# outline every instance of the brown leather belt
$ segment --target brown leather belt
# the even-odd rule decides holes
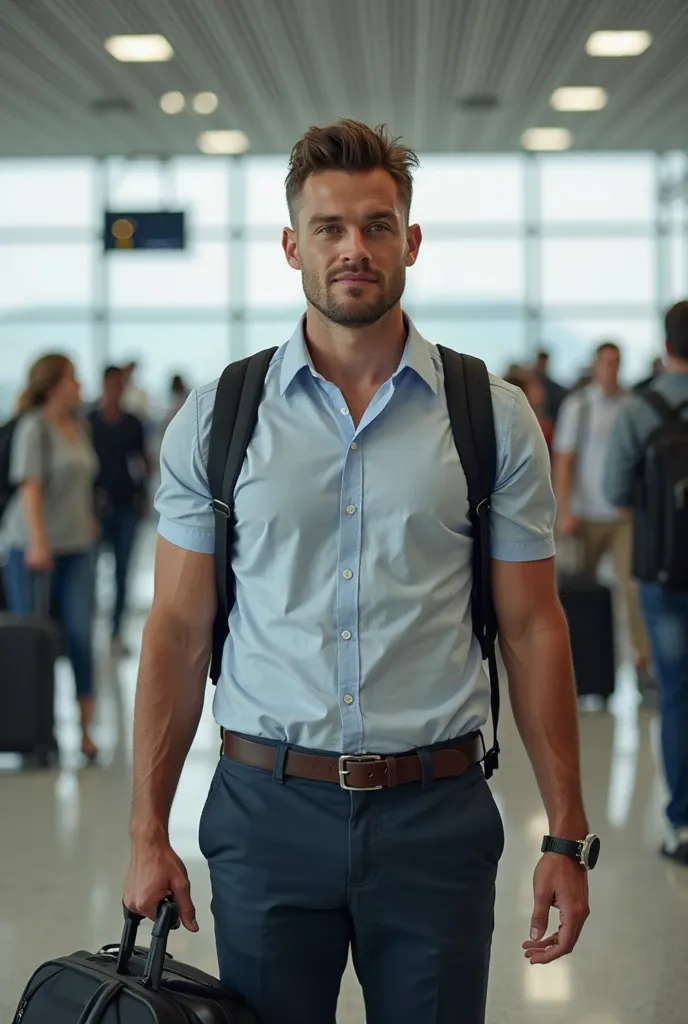
[[[303,753],[288,748],[284,764],[284,776],[336,783],[343,789],[357,791],[369,791],[422,781],[422,761],[417,753],[397,755],[343,755],[339,757]],[[433,777],[439,779],[458,777],[483,758],[483,745],[480,736],[461,745],[428,751]],[[223,735],[223,753],[230,759],[245,765],[272,772],[276,765],[278,747],[250,740],[225,731]]]

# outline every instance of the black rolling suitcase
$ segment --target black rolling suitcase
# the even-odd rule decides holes
[[[97,955],[82,951],[43,964],[35,973],[26,987],[12,1024],[257,1024],[257,1018],[240,998],[222,987],[216,979],[193,967],[180,963],[166,953],[167,938],[171,929],[178,926],[177,907],[170,899],[160,904],[149,951],[134,945],[140,918],[126,910],[124,931],[120,945],[106,946]]]
[[[608,698],[615,690],[615,651],[613,606],[611,590],[582,574],[566,575],[559,576],[559,594],[569,625],[575,677],[579,696],[597,696]]]

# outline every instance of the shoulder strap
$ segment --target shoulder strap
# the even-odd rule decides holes
[[[658,413],[664,422],[668,422],[674,419],[680,418],[683,412],[688,406],[688,399],[676,406],[672,407],[665,398],[664,396],[654,389],[647,388],[638,392],[639,396]]]
[[[258,412],[268,368],[277,349],[273,348],[231,364],[224,371],[218,384],[211,427],[207,468],[208,479],[215,516],[215,560],[218,606],[213,638],[213,650],[210,674],[216,684],[220,674],[223,650],[228,631],[228,622],[235,595],[235,582],[231,564],[231,552],[235,525],[233,503],[234,489],[258,419]]]
[[[480,644],[482,655],[488,662],[491,705],[494,739],[492,747],[485,755],[485,774],[488,779],[498,767],[499,754],[498,727],[500,707],[499,679],[496,655],[497,621],[492,597],[490,517],[491,499],[497,473],[497,450],[489,375],[483,360],[438,346],[443,364],[448,412],[455,443],[467,481],[469,516],[473,529],[473,581],[471,595],[473,630]]]

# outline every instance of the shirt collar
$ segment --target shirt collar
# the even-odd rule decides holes
[[[437,372],[432,359],[430,346],[417,330],[409,317],[404,314],[407,327],[407,339],[400,363],[392,378],[395,381],[405,369],[410,369],[425,382],[434,394],[438,394],[438,385]],[[307,369],[313,376],[318,377],[305,340],[305,315],[300,321],[286,346],[280,374],[280,392],[283,396],[298,374]]]

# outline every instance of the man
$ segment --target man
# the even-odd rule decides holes
[[[541,350],[537,354],[533,370],[534,374],[540,381],[545,390],[546,400],[544,414],[549,421],[556,422],[562,404],[567,394],[567,390],[549,377],[550,354],[545,350]]]
[[[503,845],[502,826],[472,744],[488,716],[488,686],[470,621],[471,554],[466,482],[452,439],[438,351],[422,339],[400,308],[407,270],[418,259],[422,231],[408,220],[416,155],[380,130],[345,121],[309,131],[293,150],[286,188],[292,223],[282,234],[286,260],[303,277],[307,314],[269,367],[256,431],[236,487],[236,599],[213,711],[224,732],[224,749],[202,817],[199,843],[210,864],[220,976],[252,1004],[262,1024],[331,1024],[350,946],[364,992],[369,1024],[483,1024],[496,874]],[[214,529],[205,464],[216,383],[195,391],[169,428],[163,447],[156,596],[144,638],[136,710],[132,857],[124,898],[128,906],[150,917],[164,892],[175,893],[186,928],[197,929],[185,869],[170,846],[167,819],[178,780],[203,704],[215,608]],[[553,835],[580,841],[588,832],[580,791],[575,698],[567,630],[556,592],[553,558],[553,504],[544,439],[521,391],[491,379],[500,459],[493,503],[494,593],[515,714],[539,782]],[[574,858],[548,852],[535,872],[535,908],[525,955],[537,965],[572,951],[588,912],[586,873]],[[457,777],[433,779],[437,757],[459,749]],[[420,782],[398,783],[404,750]],[[560,909],[560,929],[545,935],[550,906]],[[367,766],[355,758],[364,752],[378,757]],[[362,792],[344,788],[354,776]]]
[[[624,595],[630,632],[635,654],[636,668],[641,685],[647,685],[649,658],[648,645],[638,603],[637,588],[630,574],[631,546],[631,523],[606,498],[603,487],[604,462],[610,445],[614,420],[628,397],[618,384],[621,356],[619,345],[608,340],[597,347],[592,372],[592,382],[569,396],[563,404],[555,431],[553,476],[559,511],[558,527],[561,535],[580,539],[582,567],[587,576],[595,576],[602,557],[608,552],[612,552],[617,580]]]
[[[102,397],[96,408],[89,414],[93,443],[100,462],[100,470],[96,482],[96,510],[100,522],[102,542],[112,548],[115,561],[116,594],[112,622],[112,650],[115,655],[127,655],[128,651],[122,639],[122,621],[127,602],[127,588],[129,567],[139,522],[145,513],[145,491],[149,470],[142,423],[136,416],[123,411],[121,404],[125,386],[125,375],[119,367],[111,366],[104,371]]]
[[[657,379],[665,370],[663,357],[657,357],[652,361],[651,368],[651,372],[650,376],[645,378],[640,381],[633,387],[633,391],[640,391],[645,389]]]
[[[131,361],[122,368],[124,390],[122,397],[122,408],[127,412],[138,417],[147,430],[151,420],[151,410],[149,397],[146,392],[136,381],[136,375],[139,368],[137,361]]]
[[[661,732],[663,759],[670,795],[667,812],[670,828],[667,840],[662,849],[664,855],[688,866],[688,592],[673,592],[666,590],[657,582],[641,582],[640,587],[641,602],[650,638],[659,691],[662,722]],[[621,411],[615,424],[606,464],[605,491],[608,501],[622,509],[627,509],[634,504],[634,493],[638,474],[649,439],[661,422],[659,415],[642,396],[634,396]],[[688,300],[671,307],[666,316],[666,370],[649,386],[651,390],[662,396],[672,409],[688,401]],[[688,408],[683,411],[683,418],[688,420]],[[688,546],[688,535],[682,543]]]

